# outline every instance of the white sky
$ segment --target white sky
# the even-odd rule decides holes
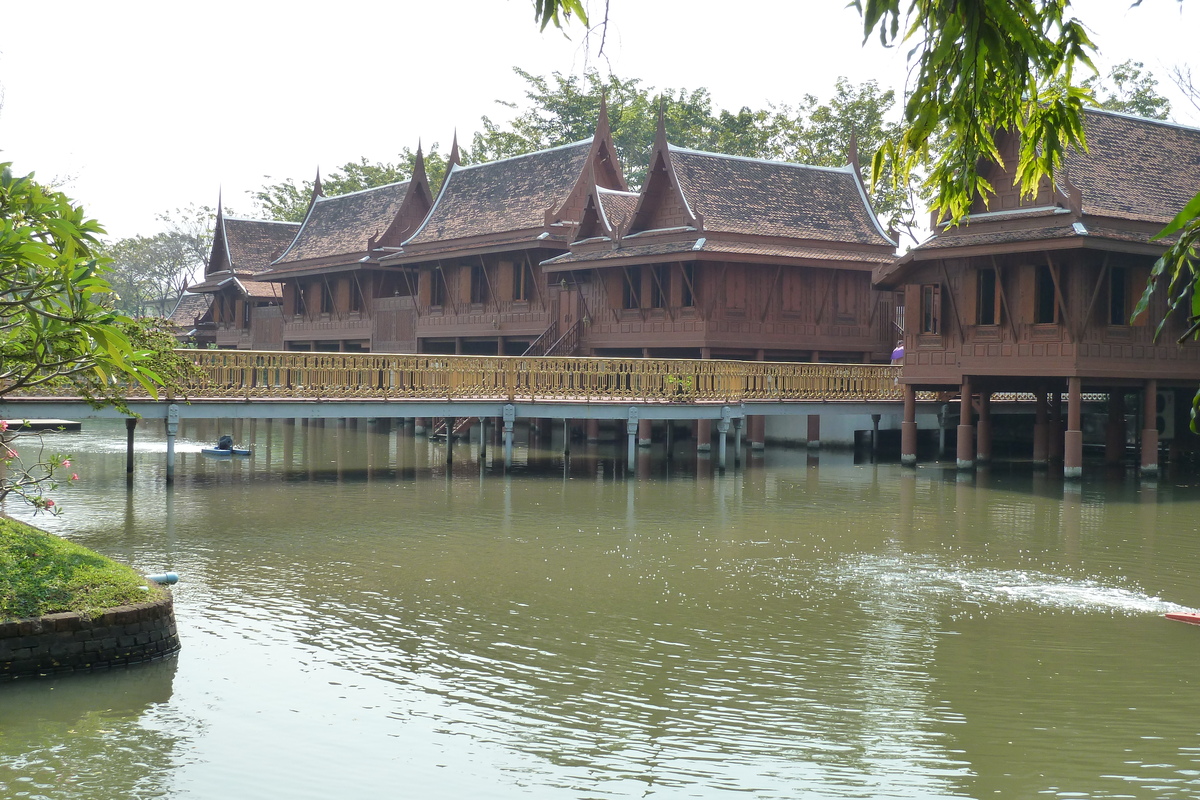
[[[718,108],[790,103],[809,93],[828,99],[838,75],[900,89],[906,76],[902,52],[885,51],[873,40],[863,47],[860,18],[843,0],[765,0],[745,5],[727,0],[612,0],[605,59],[582,45],[583,31],[537,33],[530,0],[462,0],[442,4],[389,0],[150,2],[62,0],[6,4],[0,48],[0,157],[47,180],[57,180],[117,237],[160,230],[156,214],[192,203],[214,205],[222,188],[226,206],[243,215],[254,212],[248,192],[284,178],[307,179],[365,155],[370,161],[393,161],[401,147],[439,142],[444,153],[456,128],[467,145],[482,115],[505,120],[512,114],[495,100],[523,101],[524,84],[511,67],[539,74],[580,72],[590,65],[659,88],[708,88]],[[1200,0],[1147,0],[1131,9],[1127,0],[1076,0],[1076,14],[1091,26],[1102,52],[1101,69],[1134,57],[1154,71],[1180,122],[1200,126],[1200,113],[1182,100],[1166,75],[1171,66],[1190,64],[1200,80],[1194,33],[1200,30]]]

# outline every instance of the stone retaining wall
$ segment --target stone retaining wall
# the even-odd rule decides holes
[[[173,610],[173,599],[169,594],[161,600],[110,609],[90,619],[71,612],[0,623],[0,680],[73,671],[89,671],[156,660],[175,654],[180,648]]]

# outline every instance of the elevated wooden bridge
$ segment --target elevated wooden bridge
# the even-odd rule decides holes
[[[902,406],[898,367],[886,365],[797,363],[708,360],[532,356],[462,356],[218,350],[178,350],[199,368],[199,377],[174,395],[159,398],[131,395],[127,406],[143,419],[164,419],[168,435],[168,480],[173,473],[174,439],[180,419],[294,418],[298,419],[359,418],[495,419],[504,427],[506,464],[511,462],[513,424],[520,418],[626,421],[631,458],[641,420],[711,420],[718,427],[718,464],[725,466],[726,435],[732,430],[738,447],[747,416],[899,413]],[[60,418],[65,419],[126,418],[114,408],[94,409],[77,398],[9,395],[0,400],[0,417],[8,419]]]

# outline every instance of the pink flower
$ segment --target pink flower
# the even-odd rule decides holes
[[[6,458],[12,459],[18,457],[17,451],[10,449],[6,450]]]
[[[69,459],[64,459],[61,464],[62,467],[70,467],[71,463]]]
[[[0,432],[5,431],[8,429],[8,425],[7,421],[3,420],[0,420]]]
[[[43,502],[46,508],[50,508],[54,507],[55,503],[52,499],[47,499]]]
[[[72,473],[70,477],[71,482],[72,481],[76,481],[80,478],[79,477],[76,473]]]

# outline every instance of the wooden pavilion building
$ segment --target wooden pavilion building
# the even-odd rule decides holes
[[[738,157],[677,148],[667,143],[661,113],[646,181],[639,195],[590,184],[568,253],[541,262],[550,283],[560,285],[560,296],[578,306],[570,312],[580,321],[579,346],[585,354],[606,356],[832,362],[888,362],[897,331],[893,324],[895,297],[871,287],[872,269],[893,262],[896,247],[874,215],[856,167],[826,168]],[[766,436],[763,417],[750,418],[750,441],[760,445]]]
[[[289,246],[276,258],[262,278],[279,288],[282,297],[280,349],[304,351],[377,352],[414,352],[416,343],[413,325],[413,285],[402,272],[380,268],[379,258],[398,249],[401,242],[424,220],[433,202],[419,146],[413,176],[410,180],[332,197],[324,196],[318,175],[305,219]]]
[[[279,349],[281,320],[277,310],[282,298],[278,285],[260,280],[272,261],[294,238],[300,226],[295,223],[225,217],[219,200],[212,247],[202,283],[187,288],[190,293],[211,295],[210,319],[215,329],[212,340],[217,347],[232,349]]]
[[[523,155],[466,167],[459,163],[457,143],[452,150],[448,170],[437,198],[423,223],[404,241],[398,251],[380,257],[379,265],[406,276],[415,285],[415,352],[482,355],[520,355],[528,352],[547,353],[578,320],[574,294],[548,282],[538,263],[566,251],[592,185],[622,191],[627,189],[611,138],[606,109],[602,108],[592,139]]]
[[[976,200],[966,223],[956,227],[935,225],[935,235],[894,263],[876,269],[876,287],[904,291],[906,323],[903,369],[906,406],[902,429],[902,459],[916,462],[915,392],[925,390],[957,393],[961,399],[957,444],[959,467],[967,468],[991,455],[991,396],[998,392],[1034,393],[1036,406],[1032,456],[1037,462],[1062,456],[1067,476],[1078,476],[1083,463],[1083,393],[1098,393],[1107,399],[1106,451],[1110,460],[1120,459],[1126,444],[1126,397],[1140,399],[1142,469],[1157,471],[1159,439],[1185,430],[1184,410],[1200,379],[1200,343],[1174,341],[1187,328],[1183,316],[1169,318],[1160,341],[1154,342],[1155,325],[1167,312],[1163,288],[1156,289],[1147,315],[1131,323],[1131,313],[1165,244],[1153,238],[1200,188],[1200,130],[1098,110],[1084,112],[1087,153],[1069,153],[1054,185],[1045,180],[1034,198],[1022,198],[1014,179],[1018,144],[1014,135],[1002,141],[1003,162],[983,171],[997,194]],[[1066,394],[1065,421],[1060,408]]]

